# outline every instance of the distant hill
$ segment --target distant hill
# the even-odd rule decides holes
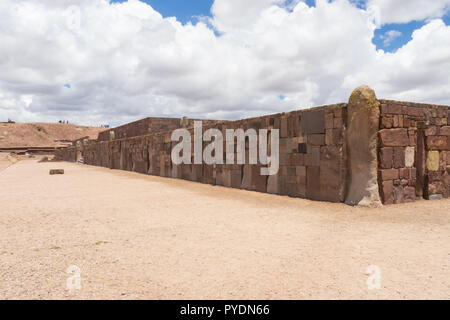
[[[105,130],[105,128],[79,126],[70,124],[50,123],[0,123],[0,148],[25,147],[56,147],[68,145],[68,141],[75,140],[87,136],[91,139],[97,139],[98,133]]]

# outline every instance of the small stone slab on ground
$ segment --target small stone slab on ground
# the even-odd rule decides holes
[[[62,169],[51,169],[50,171],[50,175],[56,175],[60,174],[58,175],[64,174],[64,170]]]
[[[428,200],[441,200],[443,199],[443,195],[441,194],[432,194],[434,195],[429,195],[428,198]]]

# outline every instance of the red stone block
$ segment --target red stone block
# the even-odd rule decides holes
[[[425,129],[425,136],[433,136],[437,135],[437,131],[438,131],[436,126],[431,126]]]
[[[402,114],[402,107],[401,105],[393,104],[388,104],[387,107],[387,113],[394,114]]]
[[[407,133],[407,129],[399,128],[397,129],[386,129],[380,130],[379,134],[380,134],[381,145],[384,147],[401,147],[408,146],[410,141]]]
[[[419,117],[422,115],[422,110],[421,108],[409,107],[407,110],[407,114],[410,116]]]
[[[428,136],[427,139],[427,145],[429,150],[445,150],[448,148],[448,144],[447,137],[445,136]]]
[[[393,124],[393,118],[388,117],[384,116],[381,121],[381,125],[383,129],[384,128],[388,129],[392,128]]]
[[[443,126],[445,127],[441,127],[440,130],[440,135],[445,136],[450,136],[450,126]]]
[[[380,148],[380,167],[383,169],[391,169],[393,165],[393,148],[391,147]]]
[[[405,167],[405,148],[401,147],[397,147],[395,148],[394,149],[394,168],[401,168]]]

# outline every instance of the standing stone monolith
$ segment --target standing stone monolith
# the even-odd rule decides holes
[[[346,204],[368,207],[378,207],[383,205],[380,200],[377,174],[378,169],[377,158],[377,149],[380,113],[380,104],[377,99],[374,91],[369,86],[363,86],[354,90],[350,97],[348,105],[347,151],[348,155],[349,182],[346,199]]]

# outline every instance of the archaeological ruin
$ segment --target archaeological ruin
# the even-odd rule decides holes
[[[127,125],[102,132],[97,140],[80,139],[71,146],[57,151],[56,156],[62,160],[76,162],[82,160],[85,164],[166,177],[183,179],[215,185],[330,202],[339,202],[370,207],[386,204],[396,204],[423,199],[437,199],[450,197],[450,107],[435,105],[377,99],[373,90],[365,86],[355,89],[347,103],[331,105],[234,121],[203,121],[203,129],[216,128],[223,132],[227,129],[279,129],[280,138],[279,151],[280,168],[277,175],[265,176],[260,174],[261,164],[188,164],[174,165],[171,160],[171,150],[177,142],[171,141],[171,132],[182,127],[193,131],[193,119],[147,118]]]

